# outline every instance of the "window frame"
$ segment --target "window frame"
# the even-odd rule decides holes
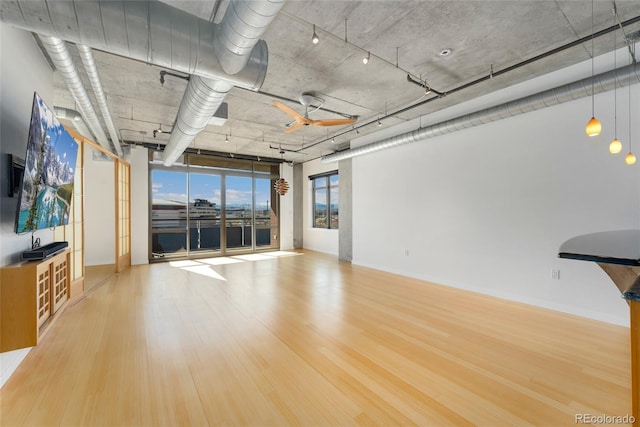
[[[337,190],[339,204],[339,171],[337,170],[327,172],[309,176],[309,180],[312,180],[311,192],[312,210],[311,208],[312,216],[312,228],[323,229],[339,229],[339,205],[338,203],[337,226],[332,226],[332,214],[331,209],[332,201],[331,192]],[[316,205],[317,193],[320,189],[326,193],[326,205],[324,211],[326,218],[326,225],[318,226],[316,220],[318,211]],[[338,184],[332,184],[332,177],[338,176]],[[317,184],[322,181],[322,184]]]
[[[154,159],[154,153],[150,153],[148,165],[149,222],[148,227],[148,250],[149,262],[160,262],[168,260],[185,259],[193,259],[206,256],[222,256],[254,253],[277,250],[280,246],[280,222],[281,218],[279,198],[273,186],[277,179],[281,178],[279,162],[261,161],[263,162],[251,161],[251,169],[232,169],[229,164],[229,159],[212,156],[200,156],[186,153],[183,157],[184,163],[166,167],[159,161]],[[220,247],[203,249],[191,248],[190,232],[191,226],[188,210],[185,227],[170,228],[165,232],[177,234],[185,233],[185,245],[187,249],[184,253],[174,254],[168,252],[161,256],[154,256],[153,247],[154,224],[152,215],[154,194],[153,189],[154,180],[153,175],[156,171],[185,173],[186,177],[186,185],[187,205],[192,204],[191,194],[191,174],[219,176],[221,181],[220,190],[220,207],[221,211],[220,220]],[[226,187],[228,177],[246,177],[252,179],[251,245],[235,248],[227,247],[226,233],[227,203]],[[269,187],[271,194],[269,235],[272,237],[270,246],[257,244],[256,209],[256,182],[259,179],[269,180]],[[191,161],[195,158],[196,160],[204,158],[207,164],[200,164]],[[220,162],[221,166],[215,166],[216,162]],[[264,170],[268,166],[270,171]]]

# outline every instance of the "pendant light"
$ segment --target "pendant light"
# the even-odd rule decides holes
[[[591,45],[592,67],[592,86],[591,90],[592,94],[592,117],[587,124],[586,129],[586,134],[589,136],[598,136],[601,132],[602,126],[599,120],[595,118],[595,110],[594,105],[595,101],[594,90],[594,55],[594,0],[592,0],[592,17],[591,40]]]
[[[616,138],[617,139],[612,140],[612,141],[609,146],[609,150],[611,154],[617,154],[621,152],[622,148],[622,142]]]
[[[615,84],[614,89],[614,138],[611,142],[609,146],[609,150],[611,154],[616,154],[620,153],[622,149],[622,145],[621,141],[617,137],[617,64],[616,41],[616,31],[613,31],[613,35],[614,69],[614,80]],[[614,29],[615,25],[617,13],[616,7],[614,2],[613,8],[614,20]]]

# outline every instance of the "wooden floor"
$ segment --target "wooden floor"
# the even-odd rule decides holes
[[[284,426],[388,425],[575,426],[575,414],[622,416],[630,413],[629,340],[626,328],[547,311],[338,262],[332,257],[306,251],[303,255],[276,257],[249,256],[244,262],[221,264],[222,260],[137,266],[114,276],[64,313],[38,347],[34,348],[0,392],[0,425],[148,426],[165,425]]]
[[[110,264],[106,265],[86,266],[85,265],[84,288],[85,293],[91,291],[94,287],[104,283],[109,278],[115,274],[115,264]]]

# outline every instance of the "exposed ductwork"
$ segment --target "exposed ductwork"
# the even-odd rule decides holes
[[[90,1],[19,0],[0,2],[0,19],[14,26],[43,35],[52,36],[96,49],[170,69],[206,78],[226,81],[237,86],[257,91],[262,85],[267,72],[268,53],[266,42],[256,39],[263,25],[269,22],[283,3],[268,2],[273,9],[273,14],[255,5],[262,1],[245,2],[252,6],[237,8],[246,11],[222,26],[236,29],[237,36],[229,36],[229,42],[237,46],[226,49],[243,57],[248,51],[244,68],[231,75],[225,72],[216,54],[214,43],[217,25],[158,1],[128,1],[106,0]],[[241,34],[246,34],[250,42],[242,42]],[[242,22],[241,18],[256,15],[253,19]],[[236,69],[229,63],[225,68]],[[270,19],[259,19],[260,14]]]
[[[166,167],[172,165],[190,144],[193,140],[207,125],[209,121],[222,103],[227,93],[234,87],[226,81],[207,79],[196,76],[191,76],[183,97],[171,135],[163,153],[163,162]]]
[[[251,51],[283,5],[285,0],[260,0],[248,1],[231,1],[220,24],[216,29],[213,46],[222,67],[228,74],[236,74],[244,68],[249,60]]]
[[[263,0],[245,1],[235,0],[230,3],[220,24],[216,29],[213,45],[221,65],[226,72],[234,74],[251,65],[252,56],[251,51],[260,43],[259,39],[284,4],[284,0]],[[166,167],[174,163],[195,138],[206,126],[233,86],[230,82],[220,79],[211,79],[196,75],[192,75],[185,91],[170,138],[163,153],[163,162]]]
[[[55,37],[44,36],[40,36],[40,40],[47,51],[56,68],[63,78],[82,115],[90,129],[100,145],[108,151],[112,151],[110,144],[103,130],[76,68],[67,48],[65,42]]]
[[[92,135],[89,129],[83,119],[81,115],[78,111],[58,106],[54,106],[53,109],[54,113],[58,118],[67,119],[71,121],[78,132],[83,135],[90,136]]]
[[[99,108],[102,114],[105,124],[113,145],[117,154],[122,158],[123,154],[118,135],[110,112],[102,85],[94,59],[90,48],[84,45],[77,45],[78,52],[83,63],[91,85]]]
[[[587,78],[492,107],[432,125],[355,148],[334,153],[321,158],[321,163],[331,163],[405,144],[423,141],[427,139],[514,116],[589,96],[593,93],[601,93],[617,87],[625,87],[631,84],[640,83],[640,63],[635,63],[616,70],[612,70],[592,77]]]

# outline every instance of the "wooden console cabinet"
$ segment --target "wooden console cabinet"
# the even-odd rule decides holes
[[[27,261],[4,267],[0,270],[1,274],[0,289],[0,352],[35,346],[60,309],[70,297],[70,253],[68,249],[43,261]]]

